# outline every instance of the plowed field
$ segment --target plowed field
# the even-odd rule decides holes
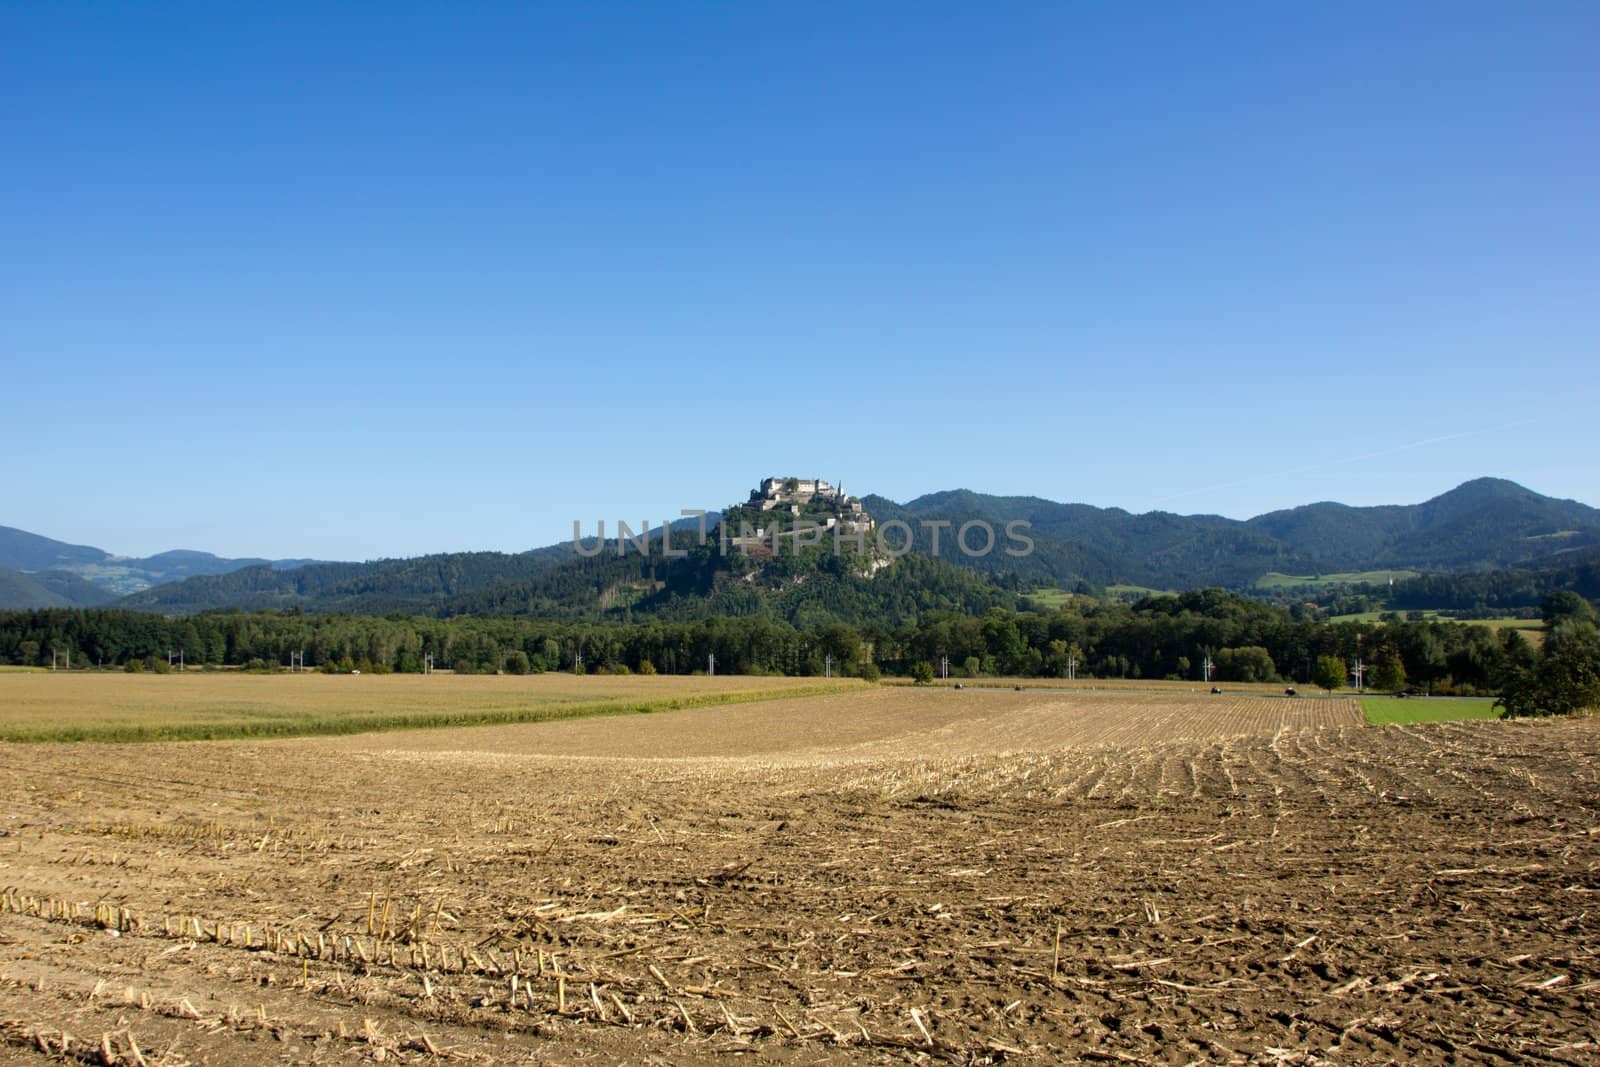
[[[1600,887],[1600,725],[1593,721],[1366,727],[1353,701],[1232,696],[892,690],[605,719],[264,742],[0,747],[0,1056],[17,1062],[208,1063],[395,1062],[724,1063],[733,1055],[771,1063],[1592,1063],[1600,1056],[1593,904]]]

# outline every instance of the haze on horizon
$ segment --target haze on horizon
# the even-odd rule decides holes
[[[183,546],[236,556],[358,559],[464,549],[519,550],[565,539],[574,518],[660,517],[732,503],[768,473],[815,475],[901,501],[943,488],[1239,518],[1316,501],[1414,504],[1478,476],[1506,477],[1547,495],[1600,503],[1588,414],[1600,399],[1600,142],[1593,136],[1600,7],[1562,2],[1142,9],[1083,5],[884,4],[832,11],[762,4],[622,10],[275,5],[271,8],[12,6],[0,18],[1,138],[9,164],[0,179],[0,422],[13,446],[0,523],[133,556]]]

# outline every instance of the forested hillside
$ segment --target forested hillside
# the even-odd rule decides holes
[[[595,558],[582,557],[566,542],[524,553],[467,552],[361,563],[253,563],[179,551],[132,562],[10,529],[0,530],[0,546],[31,562],[61,561],[82,579],[129,582],[160,574],[199,575],[137,592],[121,601],[127,607],[176,615],[218,608],[427,614],[440,617],[484,613],[550,618],[696,618],[720,613],[792,620],[861,620],[878,611],[898,620],[920,611],[1003,603],[1018,589],[1045,585],[1083,591],[1115,584],[1157,588],[1223,587],[1246,590],[1268,572],[1309,575],[1394,568],[1426,572],[1399,590],[1407,605],[1441,591],[1449,601],[1431,600],[1423,607],[1528,605],[1554,572],[1600,547],[1600,511],[1576,502],[1551,499],[1504,480],[1478,479],[1419,505],[1369,507],[1319,503],[1241,521],[1217,516],[1129,512],[1027,497],[999,497],[963,490],[934,493],[902,504],[871,495],[863,501],[880,528],[903,521],[913,535],[914,555],[868,579],[813,554],[803,565],[782,558],[764,563],[758,581],[735,562],[702,556],[687,560],[615,558],[613,541]],[[964,523],[986,523],[997,537],[997,548],[981,555],[963,551],[957,538]],[[14,580],[0,587],[0,606],[36,606],[40,601],[31,584]],[[1020,556],[1003,552],[1012,523],[1031,541],[1032,551]],[[1474,574],[1508,568],[1530,573],[1478,579]],[[889,528],[883,537],[898,549],[905,531]],[[78,594],[57,590],[70,603],[89,603]],[[982,547],[984,535],[969,537],[968,548]]]
[[[1364,507],[1322,502],[1242,521],[1207,515],[1182,516],[1163,512],[1141,514],[1027,497],[995,497],[963,490],[926,495],[902,505],[879,497],[864,498],[868,508],[881,519],[900,518],[916,529],[918,551],[931,552],[933,531],[921,523],[949,521],[941,537],[940,557],[979,570],[1011,570],[1030,580],[1068,585],[1081,579],[1100,586],[1116,583],[1163,588],[1185,588],[1209,584],[1242,589],[1269,572],[1308,573],[1404,568],[1426,571],[1458,571],[1503,567],[1548,557],[1551,553],[1600,545],[1600,511],[1577,502],[1547,498],[1506,480],[1478,479],[1419,505]],[[995,554],[977,560],[961,556],[951,532],[974,518],[1000,525],[1018,518],[1029,521],[1036,551],[1027,559],[1015,560]]]

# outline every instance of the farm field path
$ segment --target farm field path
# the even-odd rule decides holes
[[[1351,700],[899,690],[523,726],[267,741],[126,745],[0,745],[0,1062],[249,1065],[267,1063],[727,1063],[732,1053],[758,1063],[1590,1063],[1600,1054],[1592,906],[1600,885],[1600,724],[1593,720],[1366,727]]]

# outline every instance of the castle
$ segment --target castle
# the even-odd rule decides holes
[[[845,495],[841,489],[822,479],[802,479],[790,477],[771,477],[763,480],[758,489],[752,491],[745,507],[765,513],[786,510],[798,517],[803,509],[814,515],[818,509],[812,505],[821,505],[828,513],[819,521],[822,529],[831,530],[838,526],[841,533],[852,535],[870,533],[875,527],[875,522],[860,502]],[[779,535],[778,525],[760,528],[753,538],[734,537],[734,544],[741,545],[747,540],[757,544],[762,538]]]
[[[841,497],[841,492],[825,480],[773,477],[762,480],[759,488],[751,491],[749,505],[765,511],[787,506],[793,511],[800,505],[816,500],[835,501]]]

